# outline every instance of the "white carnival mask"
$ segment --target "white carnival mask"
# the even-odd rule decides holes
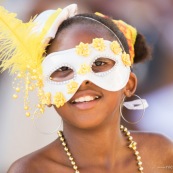
[[[124,52],[117,41],[112,42],[101,38],[95,38],[91,44],[87,44],[81,43],[75,48],[70,49],[49,54],[44,60],[42,64],[43,73],[44,81],[43,79],[45,96],[50,99],[52,104],[54,104],[58,107],[63,106],[64,103],[71,99],[76,92],[80,86],[85,80],[89,81],[102,88],[109,91],[117,91],[122,89],[127,83],[129,79],[130,71],[130,66],[131,64],[129,55]]]

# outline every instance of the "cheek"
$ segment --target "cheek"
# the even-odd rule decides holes
[[[119,109],[122,99],[123,95],[122,96],[122,91],[119,91],[115,92],[108,92],[104,95],[106,95],[105,100],[104,108],[109,112],[117,112],[118,108]]]
[[[73,126],[80,126],[82,120],[80,120],[78,116],[79,116],[79,112],[75,112],[71,110],[68,104],[69,103],[65,103],[62,107],[58,108],[55,106],[54,107],[56,111],[61,117],[63,121],[63,125],[65,124],[69,124]]]
[[[63,116],[67,114],[68,116],[68,108],[65,107],[67,107],[66,104],[66,102],[62,107],[58,108],[54,105],[54,108],[56,111],[61,117],[61,118],[65,117]]]

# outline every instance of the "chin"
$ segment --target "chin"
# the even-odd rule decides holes
[[[70,126],[76,128],[87,130],[101,128],[99,127],[104,127],[104,125],[108,125],[109,127],[109,122],[111,125],[113,118],[118,116],[116,116],[112,113],[117,111],[115,111],[115,107],[112,108],[110,107],[106,109],[107,105],[103,104],[105,105],[98,104],[95,106],[91,105],[94,103],[91,104],[79,106],[73,105],[69,105],[68,103],[63,106],[63,107],[56,109],[56,110],[63,120],[64,126]]]
[[[101,114],[87,114],[85,113],[81,114],[83,113],[79,114],[80,113],[73,115],[72,113],[69,120],[69,116],[68,118],[62,117],[64,122],[65,123],[66,123],[71,126],[75,126],[73,127],[85,130],[91,130],[96,129],[100,127],[103,127],[104,125],[107,121],[106,121],[109,117],[105,116],[107,115]],[[72,119],[70,118],[73,117]]]

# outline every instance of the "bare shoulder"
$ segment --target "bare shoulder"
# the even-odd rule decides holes
[[[56,172],[60,172],[60,170],[65,169],[62,167],[64,167],[63,163],[65,158],[63,158],[63,156],[60,151],[61,151],[60,147],[62,147],[60,143],[57,140],[55,141],[43,148],[25,156],[19,159],[12,164],[7,173],[34,173],[51,172],[49,173]]]
[[[162,134],[150,132],[132,132],[132,133],[134,137],[138,142],[140,145],[144,145],[148,146],[149,144],[150,148],[152,145],[154,149],[155,147],[155,150],[163,150],[170,152],[172,151],[173,153],[173,141],[169,138],[166,136]]]
[[[138,149],[143,159],[144,167],[147,168],[148,168],[148,173],[151,168],[153,171],[154,172],[159,172],[157,173],[163,172],[166,170],[164,169],[169,169],[173,170],[173,141],[164,135],[156,133],[142,132],[132,132],[132,136],[133,136],[138,145]]]

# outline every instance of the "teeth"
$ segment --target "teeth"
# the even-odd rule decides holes
[[[95,99],[98,99],[100,97],[98,96],[94,96],[96,97],[90,96],[84,96],[86,97],[81,97],[76,99],[73,101],[72,102],[72,103],[77,102],[75,103],[82,102],[86,102],[91,101]]]

